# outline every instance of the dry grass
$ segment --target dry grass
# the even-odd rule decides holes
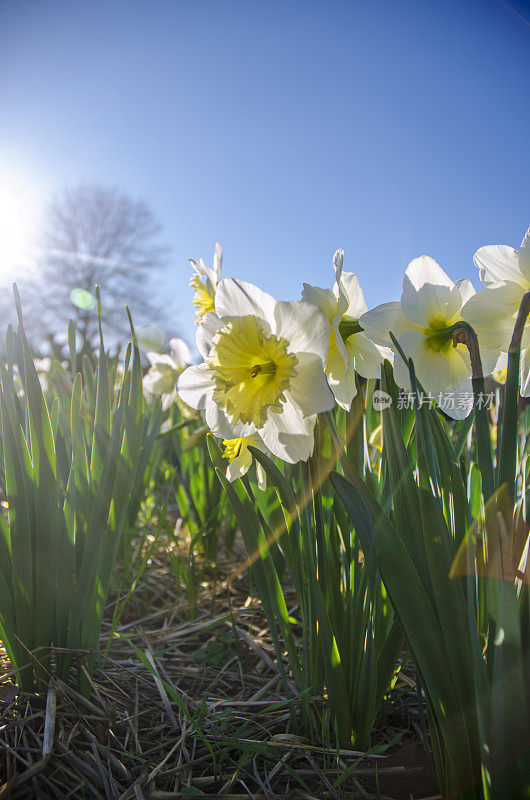
[[[101,649],[88,701],[64,684],[51,678],[48,690],[32,696],[17,693],[4,657],[0,702],[0,797],[21,800],[28,798],[105,798],[109,800],[163,800],[200,797],[234,799],[419,797],[436,796],[433,781],[426,772],[428,760],[420,743],[423,736],[412,669],[402,669],[393,692],[393,702],[381,716],[373,737],[374,750],[367,754],[336,748],[323,731],[329,730],[324,699],[313,702],[312,729],[304,739],[296,734],[259,601],[250,598],[245,574],[229,586],[220,578],[202,581],[196,619],[186,619],[187,602],[181,594],[175,600],[175,585],[162,556],[153,558],[109,643],[113,606],[110,602],[101,637]],[[230,572],[234,562],[220,564],[220,574]],[[135,647],[143,654],[146,664],[142,663]]]

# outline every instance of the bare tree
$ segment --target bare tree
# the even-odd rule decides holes
[[[26,324],[36,350],[62,357],[66,349],[65,336],[68,320],[73,319],[82,338],[83,352],[91,353],[97,345],[97,316],[94,299],[95,285],[100,287],[106,338],[109,344],[117,344],[127,338],[129,329],[124,305],[131,309],[135,326],[154,321],[163,327],[159,304],[153,299],[155,272],[166,263],[167,249],[160,244],[160,228],[146,204],[129,198],[117,189],[93,185],[82,185],[65,191],[50,204],[45,219],[40,248],[39,271],[31,282],[20,287]]]

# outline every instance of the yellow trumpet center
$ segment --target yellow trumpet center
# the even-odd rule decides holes
[[[264,322],[254,316],[245,316],[233,320],[215,335],[207,363],[211,371],[215,386],[213,398],[224,411],[230,422],[252,423],[259,429],[265,423],[268,410],[273,407],[280,408],[291,379],[296,373],[297,357],[287,351],[288,341],[267,332]]]
[[[425,335],[424,346],[426,349],[436,353],[442,353],[446,354],[451,351],[453,347],[452,332],[452,322],[448,321],[442,317],[437,317],[429,320],[429,327],[423,329]],[[460,345],[458,347],[465,347]]]
[[[226,439],[223,440],[224,449],[223,454],[223,458],[227,459],[230,462],[240,455],[241,451],[245,448],[252,437],[240,437],[242,438]]]
[[[206,313],[214,310],[214,293],[211,289],[208,283],[203,282],[199,275],[193,275],[190,280],[190,285],[195,291],[192,300],[192,302],[196,310],[195,317],[196,324],[199,324]]]

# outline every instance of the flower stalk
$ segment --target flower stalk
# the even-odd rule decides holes
[[[499,487],[505,484],[512,502],[515,497],[515,486],[518,416],[519,382],[521,347],[526,321],[530,312],[530,291],[526,291],[522,298],[508,353],[508,366],[505,397],[498,471],[498,483]]]
[[[484,402],[485,394],[484,376],[480,351],[477,335],[468,322],[460,321],[453,326],[452,332],[453,346],[463,344],[468,348],[472,370],[472,381],[474,400],[475,423],[476,429],[479,467],[482,478],[483,495],[486,503],[493,494],[495,489],[494,474],[488,418],[488,413]]]

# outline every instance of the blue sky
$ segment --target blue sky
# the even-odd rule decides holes
[[[148,0],[0,2],[0,170],[6,185],[20,188],[38,207],[50,193],[81,181],[117,185],[133,197],[146,200],[162,223],[173,255],[159,293],[174,309],[175,325],[189,341],[194,337],[187,257],[203,257],[210,265],[215,241],[224,244],[224,274],[253,282],[282,299],[299,298],[302,282],[331,286],[333,251],[345,248],[345,269],[358,273],[369,305],[399,298],[403,272],[410,260],[423,252],[436,258],[452,278],[470,277],[479,285],[471,257],[480,245],[494,243],[518,245],[530,221],[529,140],[530,4],[521,0],[383,0],[379,2],[288,0]]]

